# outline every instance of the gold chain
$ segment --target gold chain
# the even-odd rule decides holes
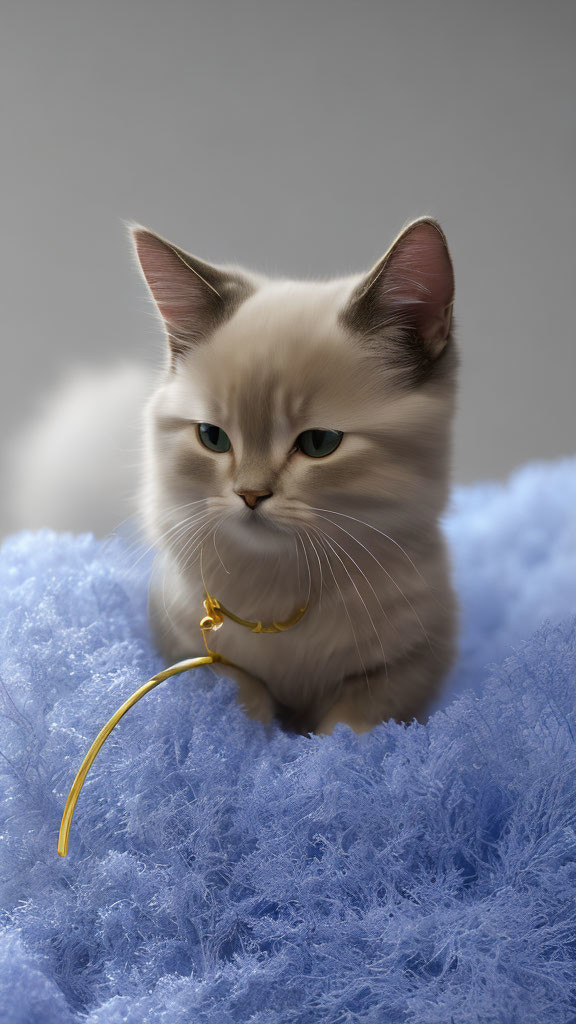
[[[207,638],[210,632],[219,630],[224,623],[224,616],[256,633],[263,634],[279,633],[289,629],[299,621],[307,610],[307,605],[299,609],[290,619],[280,623],[274,622],[266,627],[259,621],[244,620],[232,613],[206,591],[206,596],[203,602],[205,613],[200,622],[200,627],[207,652],[205,656],[184,660],[161,671],[140,687],[117,710],[100,731],[85,756],[74,780],[67,799],[60,826],[58,842],[58,854],[63,857],[67,855],[70,828],[77,801],[88,773],[97,755],[107,738],[123,716],[144,696],[162,682],[171,677],[197,667],[218,663],[234,665],[222,655],[210,649]]]

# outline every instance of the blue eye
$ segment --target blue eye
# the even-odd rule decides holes
[[[306,455],[312,458],[323,458],[333,453],[338,448],[343,436],[343,431],[324,429],[310,429],[300,434],[296,440],[296,447]]]
[[[227,434],[219,427],[213,424],[201,423],[198,426],[198,435],[201,442],[206,448],[214,452],[223,453],[229,451],[231,447],[231,443]]]

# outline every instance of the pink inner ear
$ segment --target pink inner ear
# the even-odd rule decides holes
[[[180,330],[194,331],[199,329],[205,317],[209,307],[211,289],[179,256],[169,244],[144,229],[135,229],[133,233],[134,241],[141,268],[154,299],[163,318],[167,324]]]
[[[380,282],[382,303],[388,311],[396,311],[399,319],[416,328],[423,339],[438,351],[442,348],[450,329],[454,287],[453,270],[443,235],[432,223],[420,222],[402,236],[393,248],[382,271]]]

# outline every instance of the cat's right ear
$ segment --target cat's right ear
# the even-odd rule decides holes
[[[235,310],[255,289],[254,283],[239,271],[211,265],[187,253],[140,225],[134,225],[129,229],[142,273],[164,323],[174,362],[193,346],[207,339],[215,328],[231,316]]]

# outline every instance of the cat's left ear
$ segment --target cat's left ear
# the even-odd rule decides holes
[[[430,218],[421,218],[406,227],[383,258],[374,267],[355,290],[342,316],[347,325],[364,336],[374,339],[385,334],[386,328],[397,327],[408,329],[416,337],[430,358],[436,359],[445,348],[450,334],[454,296],[454,273],[445,235],[437,222]]]

